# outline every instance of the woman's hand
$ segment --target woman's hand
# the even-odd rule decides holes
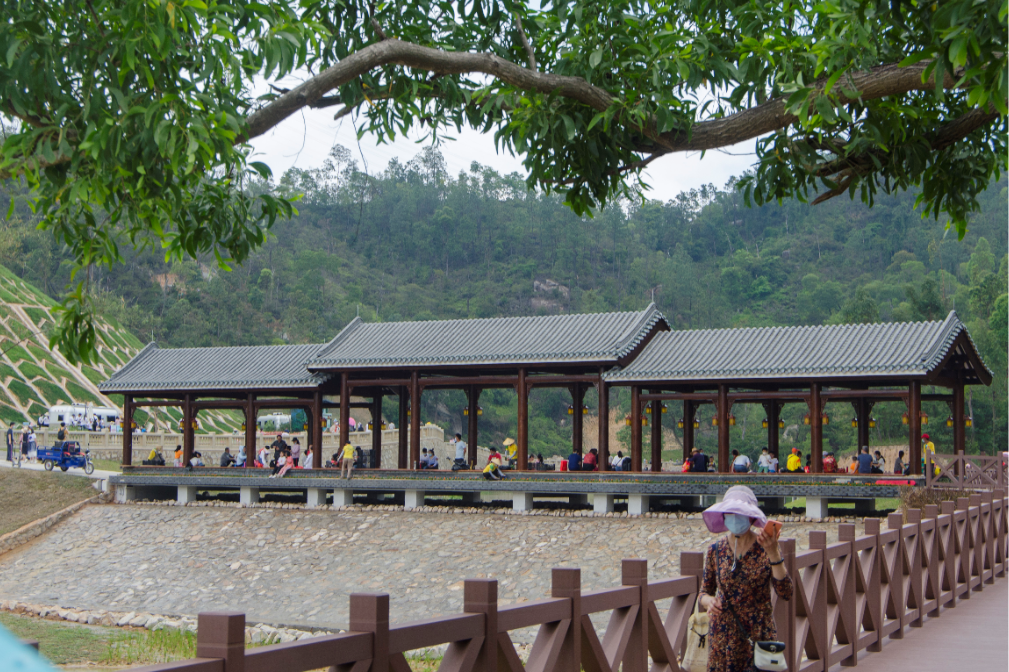
[[[781,553],[777,537],[770,535],[764,530],[760,529],[757,534],[756,541],[763,549],[771,562],[778,562],[781,558]]]
[[[701,605],[709,615],[717,615],[721,614],[722,604],[720,597],[707,595],[702,595],[700,599],[701,601]]]

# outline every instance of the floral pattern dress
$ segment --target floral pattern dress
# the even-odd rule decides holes
[[[792,600],[793,586],[790,576],[780,580],[774,579],[767,555],[756,541],[741,559],[735,573],[731,572],[735,556],[725,537],[709,547],[706,558],[702,592],[713,596],[719,593],[722,599],[722,613],[710,617],[708,672],[745,672],[753,667],[753,648],[728,609],[730,607],[754,641],[777,640],[777,635],[774,623],[770,591],[773,587],[780,600]]]

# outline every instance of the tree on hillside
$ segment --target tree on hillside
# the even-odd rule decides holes
[[[337,117],[360,113],[364,129],[380,140],[420,127],[434,136],[464,125],[494,134],[500,147],[523,155],[530,186],[566,192],[568,205],[578,214],[635,192],[642,167],[670,153],[712,150],[757,138],[758,167],[740,183],[747,198],[758,203],[790,197],[820,201],[845,192],[871,202],[874,194],[919,185],[925,214],[949,213],[961,233],[978,194],[1006,163],[1007,0],[948,0],[941,3],[841,0],[835,3],[713,0],[683,0],[657,4],[626,0],[525,3],[514,0],[375,2],[304,0],[5,0],[0,33],[0,112],[4,121],[0,176],[23,176],[43,225],[72,250],[78,268],[118,261],[120,245],[161,248],[174,259],[214,253],[221,265],[245,260],[277,218],[292,213],[292,202],[250,185],[252,178],[270,176],[269,167],[248,160],[247,143],[307,107],[333,106]],[[69,356],[86,358],[94,339],[85,280],[68,294],[56,342]],[[300,86],[257,97],[253,86],[295,73],[305,78]]]

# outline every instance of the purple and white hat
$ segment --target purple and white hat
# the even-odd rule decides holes
[[[724,514],[729,513],[743,515],[749,517],[752,524],[762,528],[767,524],[767,518],[759,507],[756,497],[749,487],[740,485],[730,487],[725,493],[723,500],[706,509],[701,515],[708,529],[713,533],[718,533],[727,531],[724,521]]]

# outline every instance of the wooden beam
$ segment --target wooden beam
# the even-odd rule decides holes
[[[325,430],[322,423],[324,418],[323,414],[322,393],[317,391],[313,400],[313,421],[315,428],[315,436],[319,438],[312,444],[312,469],[321,469],[323,464],[323,448],[324,434]]]
[[[479,404],[479,398],[482,391],[480,387],[473,385],[467,389],[468,407],[467,454],[466,459],[470,465],[476,465],[478,458],[478,436],[479,428],[478,424]]]
[[[912,381],[909,386],[908,395],[909,441],[911,474],[921,475],[921,450],[922,446],[921,437],[921,383],[917,381]]]
[[[350,396],[349,373],[342,373],[340,379],[340,405],[339,448],[342,452],[343,447],[349,443]]]
[[[124,394],[123,436],[122,459],[122,465],[129,466],[132,464],[132,434],[133,414],[134,404],[131,396]]]
[[[965,437],[966,439],[964,386],[961,384],[954,387],[952,398],[953,436],[953,440],[954,454],[959,455],[965,454]],[[922,395],[924,399],[932,395]]]
[[[631,385],[631,412],[630,416],[631,438],[631,472],[640,472],[642,464],[642,441],[641,410],[640,387],[636,385]]]
[[[729,426],[730,404],[727,384],[721,384],[718,389],[716,415],[718,422],[717,430],[718,442],[718,472],[723,473],[731,472],[730,455],[730,439]]]
[[[520,368],[518,372],[517,385],[517,452],[518,470],[523,471],[527,469],[528,461],[528,398],[529,388],[527,384],[525,368]]]
[[[376,467],[381,469],[382,463],[382,412],[383,396],[379,392],[374,398],[372,404],[372,451],[375,461]]]
[[[657,473],[662,471],[662,402],[654,399],[651,403],[652,412],[651,441],[651,471]]]
[[[572,399],[572,450],[580,455],[584,453],[583,430],[583,414],[582,409],[585,392],[585,388],[580,383],[576,383],[570,387]]]
[[[609,450],[609,388],[603,379],[601,372],[596,383],[598,394],[598,453],[599,467],[600,471],[606,471],[610,469]]]
[[[810,387],[809,407],[810,411],[811,445],[810,453],[811,473],[822,473],[822,442],[823,420],[821,394],[821,385],[817,382],[813,382]]]
[[[406,469],[409,463],[408,446],[408,427],[409,423],[408,406],[409,400],[407,386],[399,386],[398,391],[399,401],[398,434],[398,459],[397,463],[399,469]]]
[[[779,451],[780,433],[779,422],[780,418],[781,402],[775,400],[763,403],[768,423],[767,434],[767,444],[768,452],[776,456]]]
[[[245,406],[245,424],[246,460],[247,466],[251,466],[255,459],[258,452],[257,439],[257,418],[256,395],[252,392],[248,392]]]
[[[411,375],[410,404],[410,449],[409,468],[418,470],[421,451],[420,431],[421,427],[421,402],[422,388],[420,384],[419,373],[415,370]]]
[[[696,409],[695,402],[688,399],[683,399],[683,457],[684,461],[690,459],[694,445],[694,420],[696,413]]]
[[[196,417],[196,412],[193,406],[191,397],[188,393],[184,398],[183,409],[183,466],[188,467],[193,456],[195,441],[193,422]]]

